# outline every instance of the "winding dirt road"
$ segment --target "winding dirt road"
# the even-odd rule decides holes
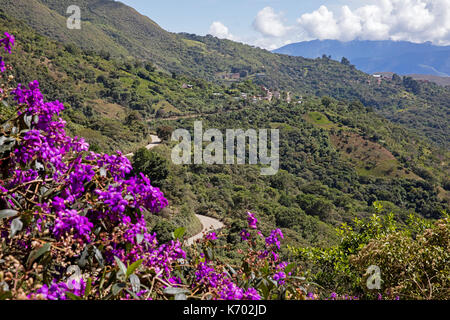
[[[152,142],[145,147],[146,149],[150,150],[159,145],[160,145],[162,141],[158,136],[154,135],[150,135],[150,137]],[[124,156],[126,157],[133,157],[134,155],[134,153],[130,153],[126,155]]]
[[[201,232],[194,236],[187,239],[185,243],[188,247],[194,244],[196,240],[201,239],[203,236],[205,232],[210,232],[218,230],[223,228],[224,224],[218,220],[213,218],[195,214],[197,215],[195,216],[199,219],[203,226],[203,230]]]
[[[201,239],[206,232],[210,232],[218,230],[223,228],[224,224],[218,220],[213,218],[201,215],[196,214],[196,216],[200,221],[203,227],[202,231],[196,235],[187,239],[185,244],[190,247],[196,240]],[[154,135],[150,135],[152,142],[146,146],[146,149],[150,150],[157,146],[161,144],[162,140],[158,136]],[[130,153],[124,156],[128,157],[132,157],[135,155],[132,153]]]

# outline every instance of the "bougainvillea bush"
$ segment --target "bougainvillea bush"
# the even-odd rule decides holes
[[[156,236],[147,230],[146,219],[167,206],[168,202],[160,190],[152,186],[150,180],[144,175],[133,176],[131,162],[119,152],[113,155],[92,152],[83,138],[68,136],[65,131],[65,123],[60,116],[65,106],[59,101],[45,102],[37,81],[15,85],[13,77],[7,74],[12,68],[0,57],[1,81],[1,104],[11,117],[0,126],[0,299],[233,299],[277,299],[284,298],[301,299],[306,297],[307,291],[302,285],[303,279],[296,276],[296,266],[279,260],[277,252],[283,235],[280,230],[274,230],[266,237],[258,230],[256,217],[248,212],[249,230],[242,230],[242,240],[248,244],[248,250],[242,253],[242,265],[233,267],[222,263],[214,258],[215,233],[209,234],[186,253],[181,232],[176,232],[173,241],[159,245]],[[6,32],[0,43],[9,54],[14,44],[14,37]]]

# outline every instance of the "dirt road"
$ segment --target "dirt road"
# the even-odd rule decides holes
[[[224,227],[224,224],[218,220],[213,218],[200,215],[195,216],[199,219],[203,226],[203,230],[198,234],[186,240],[186,244],[187,246],[191,246],[197,240],[202,238],[204,233],[206,232],[210,232],[218,230]]]
[[[155,147],[162,143],[161,139],[158,136],[154,135],[150,135],[151,139],[152,142],[145,147],[146,149],[150,150]],[[134,153],[130,153],[124,156],[126,157],[130,157],[130,158],[134,156]]]

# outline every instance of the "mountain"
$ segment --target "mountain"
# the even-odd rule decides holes
[[[266,236],[276,228],[283,233],[285,241],[276,256],[293,262],[286,267],[307,270],[301,276],[315,275],[310,281],[327,291],[355,295],[350,289],[363,282],[355,273],[364,274],[367,263],[361,259],[362,270],[351,274],[353,257],[366,246],[376,251],[391,246],[393,252],[383,253],[377,265],[393,263],[391,274],[396,274],[399,261],[420,261],[414,271],[423,276],[423,266],[432,266],[435,274],[444,279],[435,288],[448,288],[448,257],[441,258],[448,242],[448,228],[438,220],[434,229],[419,217],[440,218],[450,205],[449,152],[429,143],[427,133],[437,141],[448,139],[448,89],[408,78],[376,79],[349,66],[329,59],[294,58],[211,37],[167,33],[144,17],[145,26],[139,26],[137,13],[119,4],[118,20],[85,25],[106,38],[108,29],[119,28],[109,37],[90,44],[90,35],[65,35],[58,26],[47,36],[42,35],[57,19],[45,22],[40,31],[0,11],[0,32],[8,31],[16,37],[13,54],[3,56],[8,67],[0,80],[4,93],[0,99],[1,146],[0,185],[10,201],[1,201],[0,210],[10,203],[20,207],[19,217],[10,217],[12,210],[1,210],[0,233],[5,238],[18,220],[24,225],[23,232],[7,240],[14,245],[2,246],[7,257],[14,257],[14,265],[1,267],[21,277],[25,266],[17,267],[16,261],[27,265],[37,250],[31,243],[41,242],[46,251],[34,260],[28,283],[40,285],[35,288],[20,288],[20,294],[37,290],[44,280],[48,286],[53,277],[66,281],[61,266],[81,262],[87,252],[89,262],[79,264],[94,291],[86,290],[85,299],[114,298],[114,281],[122,266],[116,256],[117,248],[124,248],[128,265],[135,260],[143,220],[129,229],[125,221],[135,221],[137,206],[126,207],[122,220],[109,210],[116,206],[99,195],[100,190],[131,203],[153,199],[134,190],[148,190],[148,180],[145,186],[115,178],[107,162],[118,160],[107,156],[94,167],[95,176],[87,175],[94,156],[84,151],[64,156],[67,170],[60,183],[48,182],[47,170],[55,167],[39,161],[47,148],[35,140],[29,142],[29,131],[25,114],[15,118],[17,104],[8,92],[18,84],[38,80],[47,101],[57,99],[65,104],[62,114],[70,134],[86,138],[95,152],[120,150],[134,153],[132,174],[145,173],[169,201],[169,206],[157,215],[143,209],[147,229],[163,245],[155,254],[147,254],[152,246],[150,241],[143,254],[158,266],[170,254],[174,238],[185,230],[188,237],[202,229],[194,213],[221,219],[226,227],[217,234],[218,238],[189,249],[184,264],[172,274],[198,293],[198,271],[205,260],[216,270],[237,270],[250,276],[253,263],[265,273],[269,263],[261,259],[260,244],[243,259],[243,252],[248,248],[242,232],[248,229],[245,211],[257,213],[259,230]],[[215,128],[223,132],[229,128],[265,128],[280,129],[280,169],[275,176],[261,176],[259,165],[177,165],[169,160],[176,142],[167,140],[173,130],[193,128],[194,120],[202,120],[205,128]],[[122,30],[133,25],[168,36],[181,48],[186,45],[195,48],[178,64],[183,73],[167,73],[171,65],[156,57],[150,61],[130,52],[138,33],[130,31],[129,48],[120,44]],[[56,216],[42,212],[57,203],[97,224],[92,230],[89,243],[70,235],[76,229],[71,224],[68,236],[57,236],[52,227]],[[95,12],[90,21],[97,21],[101,6],[116,8],[112,1],[79,1]],[[60,203],[57,198],[76,185],[80,186],[85,181],[80,198]],[[57,18],[57,2],[31,2],[42,12]],[[153,268],[143,268],[134,262],[135,272],[150,270],[139,282],[155,289]],[[145,49],[169,57],[177,57],[181,52],[150,45]],[[9,162],[27,153],[32,145],[36,154],[9,170]],[[255,83],[280,85],[280,98],[268,99],[270,90]],[[163,142],[151,150],[144,149],[150,135],[156,132]],[[251,66],[260,64],[271,71],[258,77]],[[290,96],[282,87],[283,82],[296,88]],[[208,69],[220,66],[226,71],[217,76]],[[285,266],[271,259],[270,264],[279,272]],[[91,48],[101,43],[112,46],[110,50]],[[114,45],[122,48],[129,57],[113,51]],[[0,299],[14,296],[0,289]],[[97,289],[97,283],[105,283],[105,294]],[[44,179],[23,180],[36,173]],[[47,141],[60,139],[41,132]],[[296,67],[305,68],[299,80]],[[410,237],[418,240],[416,246],[410,246]],[[187,61],[196,58],[199,64],[190,65]],[[130,230],[140,232],[129,240]],[[7,286],[15,292],[13,278]],[[384,114],[396,119],[397,124],[385,118]],[[364,97],[373,105],[358,102]],[[341,231],[337,236],[336,229],[346,222]],[[117,266],[108,265],[114,256]],[[110,239],[120,239],[121,243],[110,243]],[[84,47],[71,43],[77,39]],[[43,274],[35,274],[38,265]],[[414,272],[410,277],[417,283]]]
[[[450,46],[437,46],[433,45],[429,42],[420,44],[402,41],[356,41],[343,42],[335,40],[315,40],[290,44],[276,50],[273,52],[294,56],[301,56],[307,58],[316,58],[324,55],[331,56],[332,59],[340,60],[344,57],[346,58],[359,69],[367,73],[384,72],[394,72],[402,75],[413,74],[426,74],[446,77],[450,76]]]
[[[176,34],[165,31],[152,20],[140,14],[134,9],[119,2],[108,0],[17,0],[13,2],[6,0],[0,0],[0,4],[5,14],[20,19],[39,33],[67,44],[73,44],[86,50],[94,50],[100,52],[105,56],[127,60],[135,58],[146,61],[150,60],[160,70],[170,75],[186,75],[223,85],[247,81],[273,89],[290,91],[295,99],[306,96],[329,96],[340,100],[359,101],[375,110],[388,119],[405,125],[433,142],[442,146],[449,145],[450,126],[448,114],[450,90],[430,83],[412,81],[408,78],[403,82],[385,80],[378,82],[370,75],[358,70],[353,66],[335,61],[326,57],[314,59],[277,54],[247,45],[210,36],[201,36],[183,33]],[[82,24],[81,30],[69,30],[66,25],[68,5],[80,5]]]

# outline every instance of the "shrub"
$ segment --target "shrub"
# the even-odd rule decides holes
[[[376,265],[381,269],[382,288],[381,293],[386,296],[398,296],[403,299],[447,299],[450,295],[450,266],[448,262],[450,258],[450,219],[446,218],[436,221],[431,227],[416,235],[406,232],[396,232],[380,238],[372,240],[354,256],[349,261],[362,275],[369,265]],[[364,275],[362,281],[367,280]]]

